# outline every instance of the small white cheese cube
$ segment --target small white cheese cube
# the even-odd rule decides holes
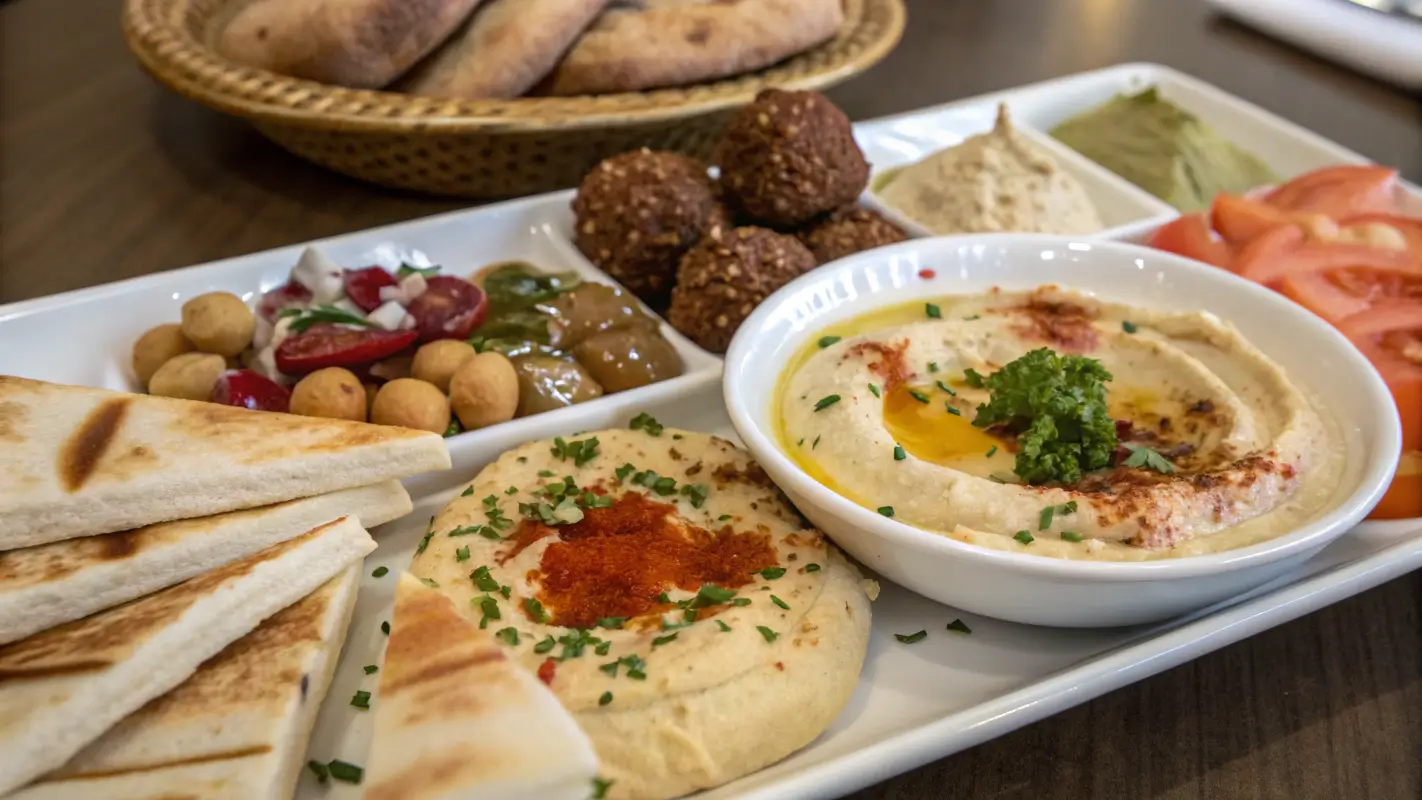
[[[280,318],[274,326],[269,344],[269,347],[273,349],[280,346],[283,341],[290,335],[290,327],[295,318],[290,316]]]
[[[390,285],[381,287],[379,291],[379,297],[382,302],[396,302],[403,305],[408,303],[410,299],[400,285]]]
[[[319,295],[322,283],[333,274],[339,283],[342,267],[314,247],[306,247],[291,272],[291,279],[301,284],[315,295]]]
[[[407,303],[417,298],[426,292],[428,288],[428,284],[423,274],[418,272],[413,272],[400,281],[400,287],[405,294]]]
[[[394,331],[400,329],[406,314],[405,308],[397,302],[386,302],[369,314],[366,319],[376,326],[387,331]]]
[[[365,318],[365,312],[347,297],[342,297],[332,304],[334,307],[360,318]]]

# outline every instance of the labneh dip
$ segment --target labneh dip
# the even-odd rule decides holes
[[[893,175],[877,192],[882,201],[938,234],[1005,231],[1062,234],[1096,233],[1105,227],[1081,183],[1059,165],[1051,153],[1019,132],[1012,124],[1005,105],[1000,105],[996,124],[990,132],[971,137],[960,144],[931,155]]]

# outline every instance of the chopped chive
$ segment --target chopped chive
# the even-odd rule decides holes
[[[994,445],[986,452],[985,456],[991,458],[998,450],[998,446]]]
[[[818,346],[822,349],[826,348],[840,341],[842,337],[831,335],[821,337],[818,341]]]
[[[1040,511],[1039,520],[1039,526],[1038,530],[1046,530],[1051,526],[1056,509],[1055,506],[1047,506]]]
[[[785,567],[768,567],[761,570],[757,573],[768,580],[775,580],[781,578],[786,572]]]
[[[882,397],[880,391],[876,384],[871,383],[867,385],[869,390],[876,398]]]
[[[841,396],[837,394],[832,394],[824,397],[817,401],[814,406],[814,411],[818,412],[835,404],[841,400]]]
[[[379,566],[372,571],[372,577],[376,578],[380,578],[385,576],[389,571],[387,567],[383,566]]]
[[[627,619],[626,617],[607,617],[599,619],[596,623],[596,627],[607,629],[622,629]]]
[[[928,404],[930,400],[927,395],[916,390],[908,390],[911,397],[921,403]]]
[[[757,629],[768,643],[773,643],[778,638],[778,634],[776,632],[764,625],[758,625]]]
[[[1122,329],[1125,333],[1132,334],[1136,333],[1138,329],[1137,325],[1129,321],[1122,321]]]
[[[369,675],[378,672],[379,668],[377,665],[372,664],[364,666],[364,670],[365,674]]]
[[[728,632],[732,630],[730,626],[723,621],[717,618],[716,622],[722,632]]]
[[[645,412],[641,412],[630,420],[629,427],[632,430],[642,430],[651,436],[658,437],[663,433],[665,426],[660,423],[655,417]]]
[[[962,412],[951,404],[951,401],[945,401],[945,410],[950,414],[956,416],[961,416]]]
[[[370,708],[369,701],[371,697],[371,692],[362,690],[356,691],[350,702],[350,705],[359,709],[367,710]]]
[[[818,571],[822,568],[816,563],[810,563],[805,566],[805,572],[809,573]]]
[[[357,784],[361,783],[363,776],[363,768],[340,760],[332,760],[327,766],[330,776],[335,779],[346,783]]]
[[[803,446],[805,442],[805,438],[801,437],[797,442],[797,447]]]
[[[605,691],[600,697],[598,702],[599,706],[605,706],[612,702],[613,698],[613,693],[610,691]]]
[[[315,776],[317,781],[324,784],[328,781],[329,775],[329,771],[326,765],[314,760],[309,760],[306,766]]]
[[[900,445],[896,444],[893,451],[893,456],[895,461],[901,461],[907,458],[906,450]]]
[[[731,514],[721,514],[717,519],[718,521],[723,522],[729,521],[733,518]]]
[[[652,642],[652,647],[658,647],[676,640],[680,632],[674,632],[667,635],[654,638]]]
[[[876,509],[878,513],[886,517],[892,518],[895,512],[892,506],[882,506]]]
[[[946,629],[950,631],[966,634],[971,634],[971,629],[960,619],[956,619],[947,625]]]
[[[750,605],[752,601],[750,598],[743,597],[739,597],[732,600],[730,603],[733,607],[742,607]]]
[[[935,319],[941,319],[941,310],[938,305],[931,303],[925,303],[925,311],[928,318]]]
[[[821,436],[817,435],[812,443],[812,450],[816,449],[821,439]]]
[[[1034,540],[1033,534],[1026,530],[1020,530],[1012,537],[1017,541],[1024,545],[1030,545]]]
[[[490,592],[499,590],[500,586],[497,580],[492,577],[487,566],[482,566],[477,568],[470,573],[470,577],[480,591]]]
[[[928,362],[928,372],[932,373],[936,373],[940,370],[937,362]]]
[[[790,606],[777,596],[773,594],[770,597],[771,601],[776,605],[786,610],[790,610]]]
[[[469,560],[470,556],[470,551],[467,545],[456,550],[455,554],[457,563]]]
[[[923,640],[927,635],[927,630],[921,630],[911,634],[894,634],[895,638],[901,643],[910,644]]]
[[[552,650],[556,645],[556,641],[550,633],[546,638],[535,645],[532,651],[537,654],[543,654]]]
[[[1068,514],[1075,513],[1078,508],[1077,502],[1073,500],[1061,506],[1058,511],[1062,514]]]
[[[938,388],[951,396],[956,396],[957,392],[942,380],[940,379],[935,381],[935,384]]]
[[[1076,543],[1083,541],[1082,535],[1073,531],[1063,531],[1061,534],[1061,539],[1065,541]]]
[[[594,649],[596,654],[601,656],[603,655],[607,655],[610,649],[612,642],[608,641],[602,641],[596,645]]]

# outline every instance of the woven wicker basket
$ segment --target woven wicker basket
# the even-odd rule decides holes
[[[454,101],[385,92],[345,89],[239,66],[216,55],[211,46],[237,0],[126,0],[123,16],[124,38],[146,70],[176,92],[214,109],[250,120],[263,134],[292,153],[352,177],[386,186],[438,194],[482,198],[505,197],[549,191],[575,185],[591,166],[607,156],[642,146],[708,157],[730,114],[766,86],[805,89],[824,88],[858,74],[884,57],[897,43],[906,21],[902,0],[845,0],[847,23],[835,40],[764,71],[742,77],[680,89],[571,98],[529,98],[510,101]]]

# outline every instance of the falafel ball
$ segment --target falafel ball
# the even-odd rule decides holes
[[[672,284],[679,257],[700,239],[709,226],[716,201],[705,165],[677,153],[651,151],[644,148],[604,160],[585,176],[571,205],[576,215],[575,244],[586,257],[642,299],[655,306],[664,302]]]
[[[854,201],[867,185],[870,166],[853,138],[851,125],[845,114],[819,93],[767,89],[733,117],[717,149],[722,184],[735,202],[747,215],[764,225],[782,229],[796,228],[817,216]]]
[[[675,328],[708,351],[724,353],[738,327],[764,299],[790,281],[816,266],[813,254],[794,237],[758,227],[739,227],[728,232],[720,239],[706,238],[683,257],[678,268],[668,319]]]
[[[798,232],[797,236],[815,256],[818,264],[823,264],[866,250],[904,241],[909,238],[906,232],[877,212],[855,205],[851,205],[838,209],[809,227]]]

